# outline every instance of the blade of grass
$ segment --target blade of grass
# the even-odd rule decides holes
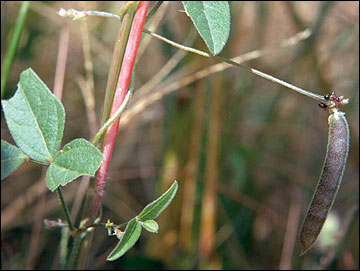
[[[7,81],[8,77],[10,73],[15,56],[18,46],[22,32],[25,21],[28,11],[30,5],[30,1],[24,1],[21,6],[12,37],[7,52],[2,68],[1,83],[1,98],[3,98]]]

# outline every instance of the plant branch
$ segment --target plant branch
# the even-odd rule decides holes
[[[233,65],[221,62],[197,71],[192,71],[186,76],[180,79],[176,79],[175,81],[167,80],[172,82],[171,83],[165,82],[159,86],[151,90],[150,94],[140,98],[128,109],[124,113],[120,126],[126,126],[131,120],[135,116],[141,112],[147,107],[160,99],[165,95],[171,92],[186,86],[192,83],[197,80],[204,78],[212,74],[223,71],[228,68],[233,67]],[[271,48],[263,48],[265,49],[251,51],[247,53],[231,58],[235,62],[241,63],[262,57],[267,54],[273,53],[275,51]],[[291,37],[280,42],[279,46],[276,46],[276,48],[284,48],[295,45],[301,40],[308,38],[310,34],[310,30],[306,30],[302,31]],[[141,88],[134,94],[134,100],[137,95],[141,93]],[[172,77],[176,78],[176,74]]]
[[[274,82],[293,90],[299,93],[324,103],[327,105],[330,105],[329,101],[324,98],[324,96],[303,89],[295,86],[291,84],[267,74],[253,68],[247,66],[219,56],[213,55],[190,47],[184,46],[168,39],[157,34],[149,30],[145,29],[143,31],[148,34],[169,44],[177,48],[206,57],[216,59],[225,62],[234,66],[242,68],[250,72],[270,81]]]
[[[147,29],[143,29],[143,33],[144,32],[171,45],[177,48],[205,57],[216,59],[221,61],[246,70],[265,79],[281,85],[288,88],[293,90],[301,94],[321,102],[328,106],[332,105],[330,100],[325,99],[323,95],[320,95],[304,89],[295,86],[287,82],[277,78],[253,68],[247,66],[233,61],[232,60],[215,55],[212,55],[206,52],[182,45],[170,40]],[[110,15],[111,13],[96,11],[83,11],[82,13],[89,15],[101,16],[106,17],[112,17],[110,18],[120,19],[120,17],[116,15]],[[344,100],[343,104],[347,103],[349,100]]]
[[[304,89],[295,86],[287,82],[277,78],[253,68],[247,66],[233,61],[232,60],[215,55],[212,55],[206,52],[182,45],[170,40],[147,29],[143,29],[143,33],[144,32],[173,46],[180,49],[206,57],[216,59],[221,61],[246,70],[265,79],[281,85],[288,88],[293,90],[301,94],[321,102],[328,106],[332,104],[328,99],[325,99],[323,95],[320,95]],[[98,11],[75,11],[83,14],[77,18],[73,18],[73,20],[82,18],[85,16],[90,15],[108,17],[118,19],[121,17],[110,13]],[[344,99],[343,104],[348,103],[348,99]],[[66,16],[65,14],[61,16]]]
[[[119,77],[120,69],[122,64],[127,42],[128,42],[129,35],[136,9],[136,6],[132,6],[123,17],[121,27],[117,38],[115,44],[111,63],[107,82],[105,98],[104,103],[104,109],[101,124],[102,126],[109,119],[111,108],[113,101],[116,89],[117,82]],[[99,140],[100,143],[99,148],[102,149],[103,143],[103,136],[101,136]]]
[[[101,127],[95,136],[95,137],[92,144],[95,146],[97,145],[100,139],[105,133],[110,125],[122,114],[128,104],[133,93],[133,88],[130,88],[125,97],[121,105],[117,110],[112,116],[112,117],[107,120],[105,124]]]
[[[137,8],[133,21],[125,52],[118,81],[110,115],[113,116],[119,108],[123,102],[129,86],[134,65],[137,51],[140,41],[142,32],[150,2],[148,1],[140,1]],[[119,124],[120,118],[119,116],[110,126],[107,130],[104,140],[103,150],[102,151],[104,155],[104,159],[96,175],[95,191],[97,196],[96,205],[93,209],[93,217],[96,217],[99,209],[106,181],[109,166],[115,142]]]
[[[65,218],[68,224],[70,231],[72,232],[74,231],[74,227],[71,219],[70,214],[64,199],[61,188],[59,187],[55,190],[57,190],[61,205],[62,208],[65,215]]]
[[[70,254],[69,259],[66,265],[66,270],[73,270],[75,269],[75,265],[76,261],[78,258],[79,251],[81,244],[81,243],[83,239],[81,236],[78,236],[78,237],[74,239],[74,243]]]

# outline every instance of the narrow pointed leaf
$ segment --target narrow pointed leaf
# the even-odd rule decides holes
[[[178,188],[178,184],[176,180],[175,180],[171,187],[160,197],[156,200],[148,204],[137,217],[138,221],[144,222],[147,220],[152,220],[157,218],[161,213],[171,202],[175,196]]]
[[[24,161],[28,159],[28,158],[20,149],[4,140],[1,140],[1,181],[5,178],[18,168]]]
[[[82,175],[87,175],[94,176],[101,163],[103,159],[103,154],[94,146],[86,140],[79,138],[81,139],[76,139],[65,145],[63,149],[57,152],[47,172],[47,185],[50,190],[53,191],[60,185],[64,186],[65,185],[78,177]]]
[[[141,233],[141,226],[140,222],[135,219],[137,218],[133,218],[128,224],[126,228],[123,236],[113,251],[108,255],[107,260],[108,261],[112,261],[116,260],[125,254],[137,241]]]
[[[65,112],[63,106],[31,68],[29,68],[21,73],[17,91],[13,97],[6,101],[2,101],[5,119],[10,132],[14,140],[19,148],[32,159],[40,161],[46,161],[51,160],[60,147],[63,134],[65,118]]]
[[[220,53],[223,49],[228,39],[230,31],[230,9],[228,1],[182,1],[186,13],[191,19],[200,35],[205,42],[208,48],[212,54],[216,55]]]

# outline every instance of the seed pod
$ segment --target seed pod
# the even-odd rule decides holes
[[[311,202],[301,229],[300,236],[300,240],[302,248],[301,251],[300,256],[306,253],[315,243],[325,222],[328,214],[331,209],[340,186],[348,155],[350,137],[348,124],[344,113],[335,108],[328,119],[329,129],[327,151],[321,175]]]

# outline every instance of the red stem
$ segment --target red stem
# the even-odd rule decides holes
[[[114,113],[121,105],[126,95],[129,86],[137,51],[140,41],[141,36],[147,13],[149,7],[150,1],[140,1],[138,5],[136,13],[134,17],[132,26],[123,60],[121,69],[113,102],[110,117],[111,117]],[[120,116],[108,129],[104,139],[103,150],[104,159],[97,173],[96,180],[96,185],[95,189],[97,197],[96,208],[94,211],[96,216],[97,215],[102,198],[109,166],[115,142],[120,120]]]

